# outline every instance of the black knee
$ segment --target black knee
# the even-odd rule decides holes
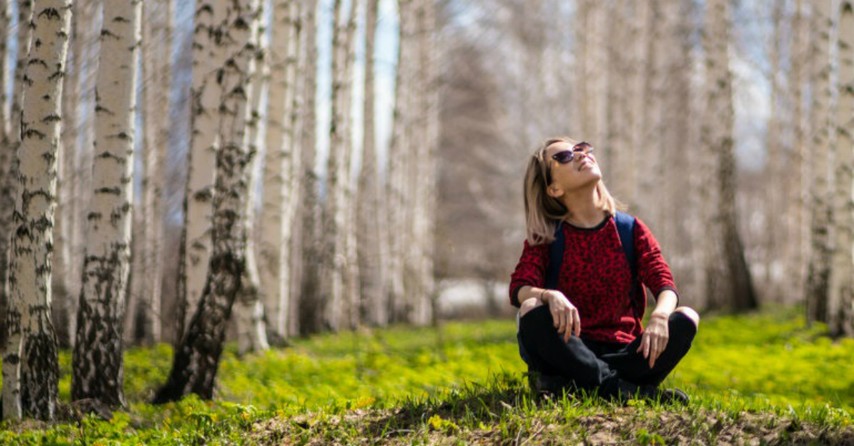
[[[679,312],[673,312],[670,316],[668,321],[670,336],[670,340],[681,340],[689,344],[693,339],[697,332],[697,327],[694,321],[689,317],[683,313]]]

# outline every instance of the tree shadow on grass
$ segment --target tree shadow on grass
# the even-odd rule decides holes
[[[369,422],[364,431],[375,438],[392,437],[409,433],[428,423],[434,428],[439,429],[457,427],[457,423],[474,424],[480,422],[490,424],[504,417],[507,412],[518,412],[542,403],[529,388],[525,376],[507,373],[490,378],[486,383],[466,383],[463,387],[444,391],[437,395],[421,398],[414,398],[400,402],[396,408]]]

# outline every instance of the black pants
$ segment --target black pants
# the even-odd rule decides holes
[[[689,350],[697,329],[692,320],[680,312],[673,312],[668,320],[669,340],[665,349],[656,360],[654,367],[650,368],[648,359],[636,351],[640,345],[641,336],[628,345],[593,341],[573,336],[565,343],[555,328],[548,306],[542,304],[520,318],[518,339],[527,354],[526,360],[531,370],[547,375],[558,375],[568,380],[575,388],[598,392],[603,396],[613,396],[620,392],[632,392],[633,386],[657,386],[662,382]]]

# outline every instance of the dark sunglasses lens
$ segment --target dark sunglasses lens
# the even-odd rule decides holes
[[[564,164],[571,162],[573,160],[574,156],[573,152],[569,150],[565,150],[567,151],[562,151],[554,154],[553,158],[559,163]]]
[[[572,150],[576,152],[579,151],[588,152],[592,150],[592,146],[588,143],[586,142],[582,142],[573,146]]]

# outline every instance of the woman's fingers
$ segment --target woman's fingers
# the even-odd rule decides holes
[[[654,365],[657,358],[659,354],[659,349],[658,340],[656,339],[652,344],[651,348],[650,349],[649,362],[649,366],[651,369]]]
[[[650,368],[652,368],[655,362],[665,349],[668,341],[668,337],[660,336],[660,335],[656,337],[654,349],[652,351],[650,357]]]
[[[576,337],[580,337],[581,327],[580,314],[576,308],[572,308],[572,313],[574,328],[574,333]]]

